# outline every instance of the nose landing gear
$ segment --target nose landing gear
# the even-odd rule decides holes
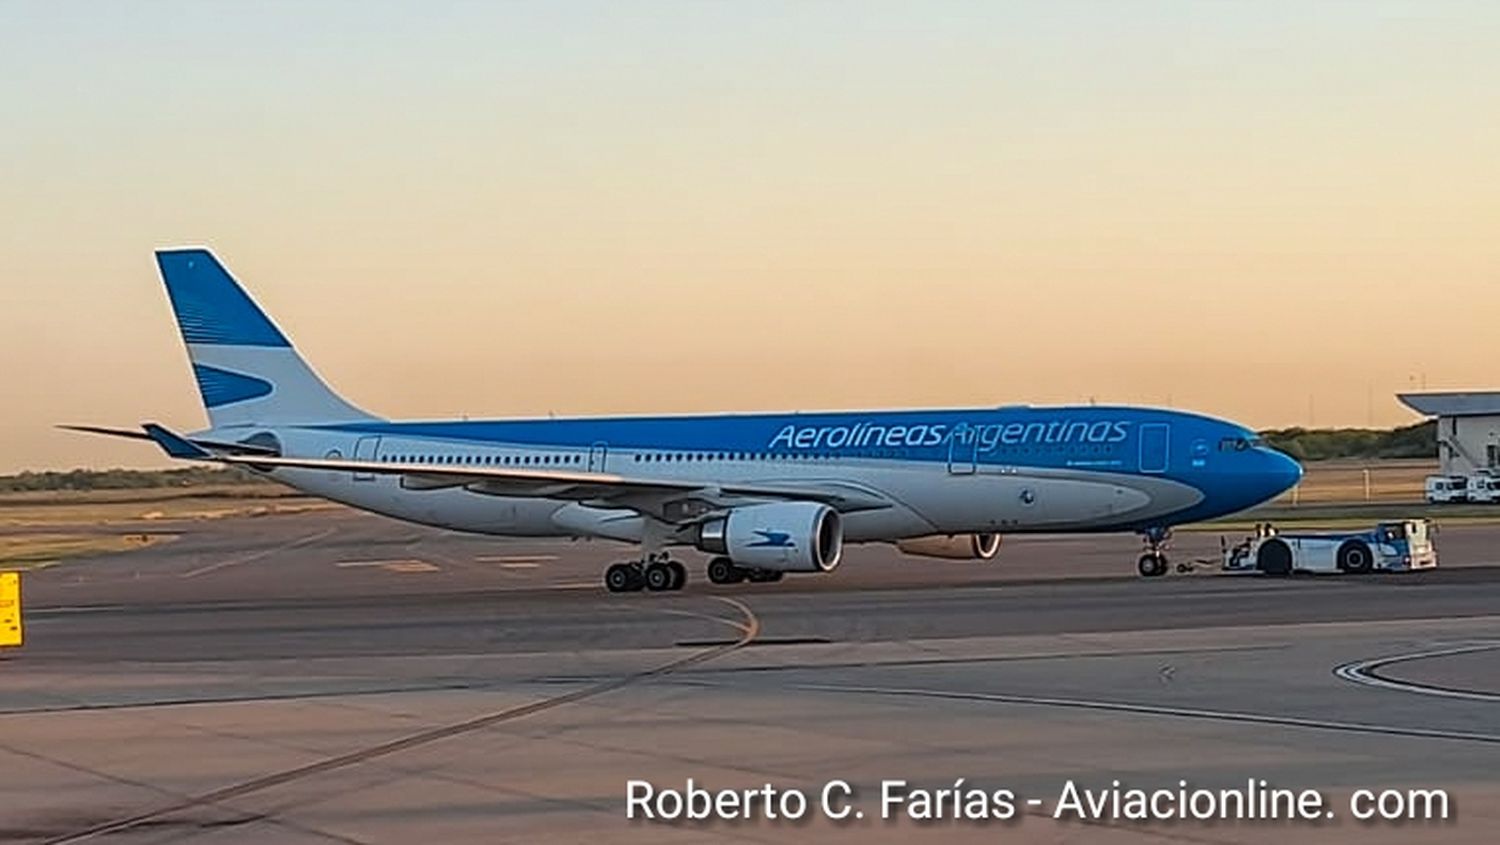
[[[1146,549],[1137,562],[1137,571],[1143,577],[1158,577],[1166,574],[1169,570],[1169,562],[1165,552],[1171,536],[1171,529],[1166,527],[1153,527],[1141,533]]]

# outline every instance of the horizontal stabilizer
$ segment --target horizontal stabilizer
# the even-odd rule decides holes
[[[143,428],[148,436],[155,442],[172,458],[192,460],[208,460],[214,458],[212,454],[185,438],[155,423],[144,423]]]
[[[276,456],[280,454],[279,450],[270,446],[241,442],[229,442],[183,437],[191,444],[204,449],[231,454],[260,455]],[[100,426],[63,424],[55,427],[66,430],[160,443],[153,436],[142,430],[132,429],[122,429]]]
[[[62,424],[55,426],[59,429],[139,440],[152,440],[150,436],[143,431],[135,429],[121,429],[98,426]]]

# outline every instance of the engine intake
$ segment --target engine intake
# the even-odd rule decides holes
[[[842,521],[837,511],[825,505],[805,502],[778,502],[740,507],[732,510],[725,517],[707,522],[700,527],[697,545],[703,551],[727,556],[739,567],[786,572],[827,572],[835,568],[840,561],[843,543]]]
[[[952,535],[934,535],[897,541],[896,545],[900,551],[908,555],[948,559],[967,559],[990,560],[996,557],[1001,544],[1001,535],[996,532]]]

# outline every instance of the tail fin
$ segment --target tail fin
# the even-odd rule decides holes
[[[306,364],[287,339],[209,251],[202,249],[158,250],[156,257],[211,425],[215,427],[365,420],[375,418],[342,399]]]

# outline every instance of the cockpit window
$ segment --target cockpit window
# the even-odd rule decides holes
[[[1265,442],[1263,438],[1256,436],[1248,437],[1226,437],[1221,439],[1218,446],[1219,452],[1242,451],[1265,446]]]

